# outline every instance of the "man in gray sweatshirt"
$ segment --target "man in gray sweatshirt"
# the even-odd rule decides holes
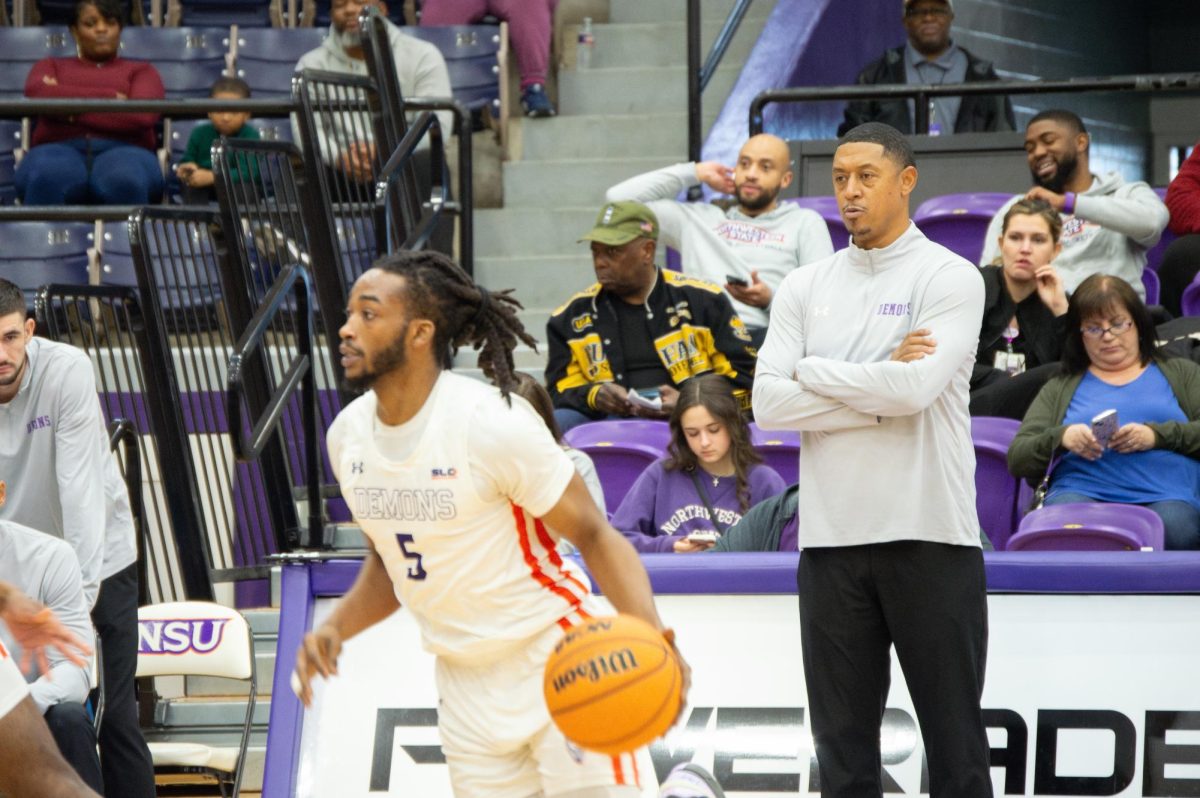
[[[802,551],[798,576],[802,645],[811,723],[823,797],[880,795],[880,732],[891,672],[889,647],[895,645],[922,730],[933,798],[986,798],[992,794],[988,769],[989,749],[980,709],[986,649],[986,591],[976,512],[968,389],[983,308],[984,284],[976,267],[925,237],[909,219],[909,198],[918,178],[910,143],[891,126],[869,122],[852,129],[840,142],[833,160],[833,187],[852,242],[848,248],[787,276],[776,294],[768,337],[761,351],[752,395],[756,422],[764,428],[802,431],[798,544]]]
[[[814,211],[778,201],[779,192],[793,181],[788,146],[780,137],[762,133],[747,140],[733,169],[718,162],[684,163],[639,175],[608,189],[606,201],[634,200],[651,207],[660,222],[660,241],[680,252],[684,273],[724,286],[733,301],[734,309],[745,324],[755,347],[764,341],[772,297],[784,277],[794,269],[832,254],[833,246],[824,220]],[[702,183],[720,193],[735,195],[737,203],[725,211],[713,204],[681,202],[675,199],[682,191]]]
[[[109,446],[91,360],[77,348],[33,336],[34,320],[28,318],[23,292],[16,285],[0,277],[0,472],[8,480],[11,496],[0,509],[0,519],[15,522],[66,540],[73,547],[82,571],[84,595],[101,642],[106,696],[106,714],[99,738],[105,793],[130,798],[152,798],[155,794],[153,764],[139,726],[135,691],[138,586],[134,530],[127,491]]]
[[[1046,201],[1062,215],[1062,252],[1054,261],[1069,294],[1092,273],[1114,274],[1128,282],[1144,300],[1145,296],[1142,273],[1147,261],[1146,251],[1157,244],[1169,220],[1169,211],[1153,189],[1143,181],[1127,182],[1115,171],[1100,177],[1089,172],[1090,137],[1081,119],[1072,111],[1053,109],[1040,112],[1027,125],[1024,144],[1034,186],[1023,197]],[[1000,256],[999,244],[1005,212],[1022,196],[1015,196],[994,215],[986,234],[980,265],[990,264]]]

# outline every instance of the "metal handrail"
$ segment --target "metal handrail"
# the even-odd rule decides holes
[[[78,99],[70,98],[42,99],[26,98],[0,100],[0,118],[18,118],[37,115],[66,115],[86,113],[158,113],[165,116],[180,117],[202,117],[211,112],[226,110],[245,112],[258,116],[287,116],[298,108],[292,99],[275,98],[222,100],[208,98],[184,99]]]
[[[277,432],[287,405],[298,387],[305,438],[305,478],[309,516],[304,545],[310,548],[322,547],[323,525],[320,477],[319,428],[313,354],[314,327],[310,300],[312,285],[308,270],[299,263],[289,265],[281,271],[235,346],[229,362],[228,379],[227,414],[235,454],[241,462],[257,459]],[[295,291],[296,303],[295,314],[299,322],[295,330],[298,356],[287,368],[280,385],[271,396],[259,418],[254,420],[249,438],[243,421],[242,404],[246,398],[245,363],[263,346],[272,321],[287,307],[287,300],[297,285],[304,290]]]
[[[136,428],[132,420],[122,417],[112,419],[108,426],[110,451],[118,452],[121,444],[125,445],[122,470],[130,505],[131,516],[135,531],[138,583],[139,605],[149,603],[148,563],[145,551],[144,528],[144,504],[142,492],[142,480],[140,442]],[[96,715],[101,712],[97,708]]]
[[[737,0],[723,24],[703,65],[700,61],[701,42],[700,37],[700,0],[687,0],[687,80],[688,102],[688,156],[690,161],[699,161],[702,143],[702,94],[711,79],[745,16],[752,0]]]
[[[764,110],[769,104],[830,101],[890,99],[894,100],[915,99],[914,129],[919,135],[928,133],[928,107],[930,98],[948,96],[972,96],[1020,94],[1073,93],[1112,91],[1154,92],[1167,91],[1200,91],[1200,72],[1189,73],[1139,74],[1101,78],[1084,78],[1065,80],[1004,81],[933,85],[882,84],[823,87],[798,87],[763,91],[752,100],[749,111],[749,124],[751,136],[763,132]]]
[[[402,250],[421,249],[428,241],[443,212],[447,210],[462,210],[462,206],[450,201],[447,185],[448,171],[446,167],[441,124],[433,111],[423,111],[409,128],[395,150],[381,168],[376,187],[376,199],[377,229],[388,231],[386,241],[393,241],[393,214],[388,212],[392,185],[403,176],[420,141],[428,133],[430,146],[431,194],[425,210],[403,242],[395,241]],[[463,245],[463,268],[471,273],[467,247]]]

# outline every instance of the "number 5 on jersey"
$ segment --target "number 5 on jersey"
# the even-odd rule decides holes
[[[421,553],[412,548],[414,541],[413,535],[399,532],[396,536],[399,545],[405,558],[411,561],[407,571],[407,575],[409,579],[420,581],[426,579],[427,573],[423,567]]]

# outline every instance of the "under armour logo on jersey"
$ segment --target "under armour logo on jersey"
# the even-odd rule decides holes
[[[815,306],[813,309],[813,313],[814,317],[829,316],[830,306]]]
[[[353,462],[351,465],[351,474],[362,474],[364,471],[364,463],[361,461],[357,462]]]

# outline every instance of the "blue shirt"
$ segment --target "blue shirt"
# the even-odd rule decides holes
[[[1050,493],[1077,492],[1105,502],[1140,504],[1171,500],[1185,501],[1200,509],[1200,462],[1182,454],[1161,449],[1132,453],[1119,453],[1106,448],[1099,460],[1090,462],[1072,453],[1065,454],[1054,473]],[[1178,421],[1188,421],[1158,365],[1151,364],[1136,380],[1123,386],[1109,385],[1089,372],[1083,378],[1068,407],[1063,424],[1090,423],[1094,416],[1108,409],[1117,409],[1118,424]]]
[[[964,83],[968,66],[966,54],[952,42],[945,52],[931,61],[915,49],[910,42],[905,45],[906,81],[908,85],[936,85]],[[930,118],[930,128],[932,133],[935,123],[939,126],[941,135],[953,133],[961,102],[961,95],[933,98],[934,111]],[[907,103],[915,127],[915,116],[914,101],[910,99]]]

